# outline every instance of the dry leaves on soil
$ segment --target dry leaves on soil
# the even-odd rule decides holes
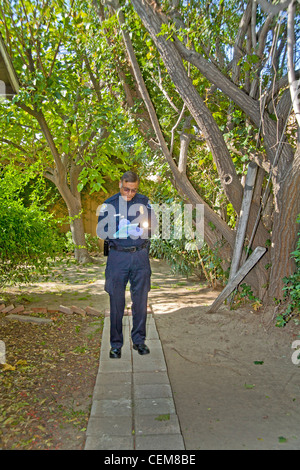
[[[59,313],[47,315],[53,320],[52,324],[38,324],[4,320],[5,315],[0,314],[1,339],[6,341],[6,364],[0,365],[0,449],[7,450],[15,449],[26,450],[52,449],[77,450],[83,449],[86,437],[85,433],[88,421],[99,360],[99,354],[103,324],[103,317],[83,317],[79,315],[66,315]]]

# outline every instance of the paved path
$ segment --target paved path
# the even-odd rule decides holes
[[[100,356],[100,362],[94,391],[93,400],[87,431],[85,450],[184,450],[185,448],[175,408],[164,356],[161,344],[152,314],[148,314],[147,323],[147,339],[146,343],[150,349],[150,355],[141,356],[132,347],[130,336],[132,316],[124,316],[123,324],[124,340],[121,359],[109,359],[109,352],[110,348],[109,339],[110,320],[108,315],[105,319]]]

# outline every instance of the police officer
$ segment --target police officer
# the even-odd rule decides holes
[[[98,219],[97,232],[98,236],[105,240],[105,245],[108,249],[108,256],[105,274],[106,278],[105,289],[110,295],[110,318],[111,322],[110,339],[111,348],[110,353],[110,358],[120,358],[123,341],[122,322],[125,306],[125,292],[126,286],[129,280],[132,303],[132,313],[133,325],[131,333],[133,347],[140,355],[149,354],[150,350],[145,343],[148,293],[150,289],[150,281],[151,271],[149,259],[149,239],[156,227],[156,221],[154,212],[151,208],[147,197],[138,193],[139,179],[138,174],[128,170],[121,178],[119,185],[120,192],[107,199],[101,207]]]

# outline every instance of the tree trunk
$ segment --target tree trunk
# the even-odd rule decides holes
[[[161,29],[162,21],[150,5],[139,0],[132,0],[133,5],[148,31],[158,50],[172,80],[176,87],[178,92],[195,120],[210,148],[216,165],[223,189],[228,198],[231,202],[235,210],[239,213],[243,194],[242,186],[221,132],[211,113],[205,105],[187,73],[180,55],[172,41],[168,41],[164,36],[159,35]]]
[[[86,244],[84,226],[82,216],[82,212],[81,195],[77,189],[79,171],[73,162],[70,171],[70,188],[66,181],[67,179],[65,173],[61,171],[59,175],[56,171],[52,180],[57,187],[67,207],[69,215],[70,227],[72,235],[72,239],[74,244],[74,254],[76,261],[82,264],[84,263],[93,262],[88,252]]]
[[[76,190],[75,194],[73,194],[66,182],[66,180],[60,172],[59,176],[57,170],[51,171],[45,172],[44,176],[54,183],[58,189],[66,205],[68,210],[70,227],[74,246],[74,255],[76,260],[81,264],[91,262],[93,261],[88,252],[86,244],[84,226],[82,216],[81,194]],[[71,182],[73,181],[71,187],[75,185],[76,181],[73,180],[71,171],[70,178]]]
[[[291,252],[296,249],[296,243],[299,227],[296,222],[297,217],[300,213],[300,143],[298,143],[293,163],[289,169],[285,169],[285,172],[281,171],[282,177],[275,180],[277,184],[272,238],[271,261],[272,262],[270,277],[269,296],[270,300],[283,298],[283,278],[288,276],[294,273],[296,266],[291,256]]]
[[[92,262],[92,259],[88,253],[85,236],[84,228],[81,211],[81,201],[75,198],[72,202],[68,204],[68,208],[70,221],[70,227],[72,235],[72,239],[74,244],[74,253],[76,261],[82,264],[85,263]]]

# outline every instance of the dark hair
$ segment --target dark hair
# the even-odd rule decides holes
[[[139,177],[135,172],[131,171],[127,171],[122,175],[121,180],[122,184],[124,182],[138,182],[139,184]]]

